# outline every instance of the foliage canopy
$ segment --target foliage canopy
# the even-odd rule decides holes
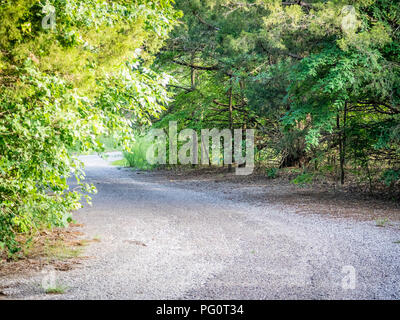
[[[55,226],[64,225],[71,219],[70,211],[81,207],[80,197],[85,193],[94,191],[94,187],[83,183],[84,173],[76,155],[89,150],[102,150],[100,136],[114,134],[119,142],[126,145],[135,124],[145,123],[162,111],[169,100],[166,85],[169,79],[166,75],[153,73],[149,68],[155,54],[180,16],[169,0],[151,1],[50,0],[45,3],[33,0],[4,1],[0,3],[0,113],[0,247],[7,247],[11,253],[19,249],[15,239],[15,233],[32,231],[43,226]],[[41,22],[55,13],[55,26],[48,28]],[[71,190],[66,181],[73,174],[80,186]]]

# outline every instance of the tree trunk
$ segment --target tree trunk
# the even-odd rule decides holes
[[[346,132],[347,110],[347,102],[345,102],[345,105],[343,113],[343,125],[341,129],[340,124],[340,116],[338,113],[337,118],[337,126],[339,134],[339,148],[340,168],[340,179],[341,185],[343,185],[345,181],[345,167],[344,169],[345,163],[346,139]]]
[[[242,136],[245,141],[246,138],[246,132],[247,126],[248,116],[247,112],[244,112],[242,130],[243,130],[243,134]],[[244,108],[245,104],[244,87],[244,81],[240,79],[239,83],[241,91],[241,99],[242,105]],[[246,166],[246,162],[240,164],[239,167],[244,167]]]
[[[196,87],[196,71],[192,66],[191,71],[191,88],[193,91]]]
[[[228,107],[229,109],[229,125],[232,137],[233,135],[233,103],[232,99],[233,93],[233,89],[232,78],[230,81],[230,87],[228,91],[229,99]],[[228,172],[232,172],[232,163],[228,164]],[[232,152],[232,150],[229,151]],[[233,161],[233,158],[232,159]]]
[[[190,74],[191,80],[191,90],[194,90],[196,87],[196,69],[192,67],[191,68],[191,76]],[[193,151],[193,158],[194,158],[192,162],[192,168],[195,168],[196,166],[196,162],[198,161],[194,161],[197,159],[197,155],[195,155],[195,152],[198,153],[198,148],[195,148],[197,149]],[[193,52],[191,61],[192,65],[194,64],[195,52],[194,54]],[[197,134],[196,137],[193,137],[197,139]],[[196,145],[197,147],[197,144]]]

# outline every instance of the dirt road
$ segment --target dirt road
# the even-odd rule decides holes
[[[276,204],[255,205],[236,200],[233,195],[230,200],[209,189],[196,191],[164,181],[155,180],[152,176],[126,169],[118,169],[97,156],[85,156],[87,180],[95,184],[99,192],[93,199],[93,206],[82,209],[75,215],[77,222],[84,224],[83,231],[86,238],[97,238],[101,241],[90,244],[85,251],[90,258],[83,261],[83,265],[72,270],[55,274],[56,280],[67,288],[63,295],[46,295],[41,287],[44,273],[24,278],[20,277],[1,279],[0,284],[7,287],[7,294],[14,298],[39,299],[267,299],[400,299],[400,232],[397,227],[379,228],[372,222],[362,222],[349,219],[333,219],[316,215],[297,215]]]

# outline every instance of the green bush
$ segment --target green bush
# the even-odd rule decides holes
[[[277,168],[271,168],[267,170],[267,176],[268,178],[275,179],[277,177],[279,169]]]
[[[383,173],[382,178],[382,179],[387,186],[392,186],[396,184],[398,182],[400,182],[400,170],[387,170]]]
[[[290,182],[297,185],[303,187],[308,184],[311,184],[313,180],[314,176],[312,173],[309,173],[305,172],[299,175]]]

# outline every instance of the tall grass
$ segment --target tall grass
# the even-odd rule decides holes
[[[155,165],[151,165],[146,158],[147,150],[149,149],[153,142],[148,139],[149,138],[143,137],[138,137],[135,141],[131,147],[131,152],[124,152],[124,156],[129,166],[138,169],[149,170],[155,167]]]

